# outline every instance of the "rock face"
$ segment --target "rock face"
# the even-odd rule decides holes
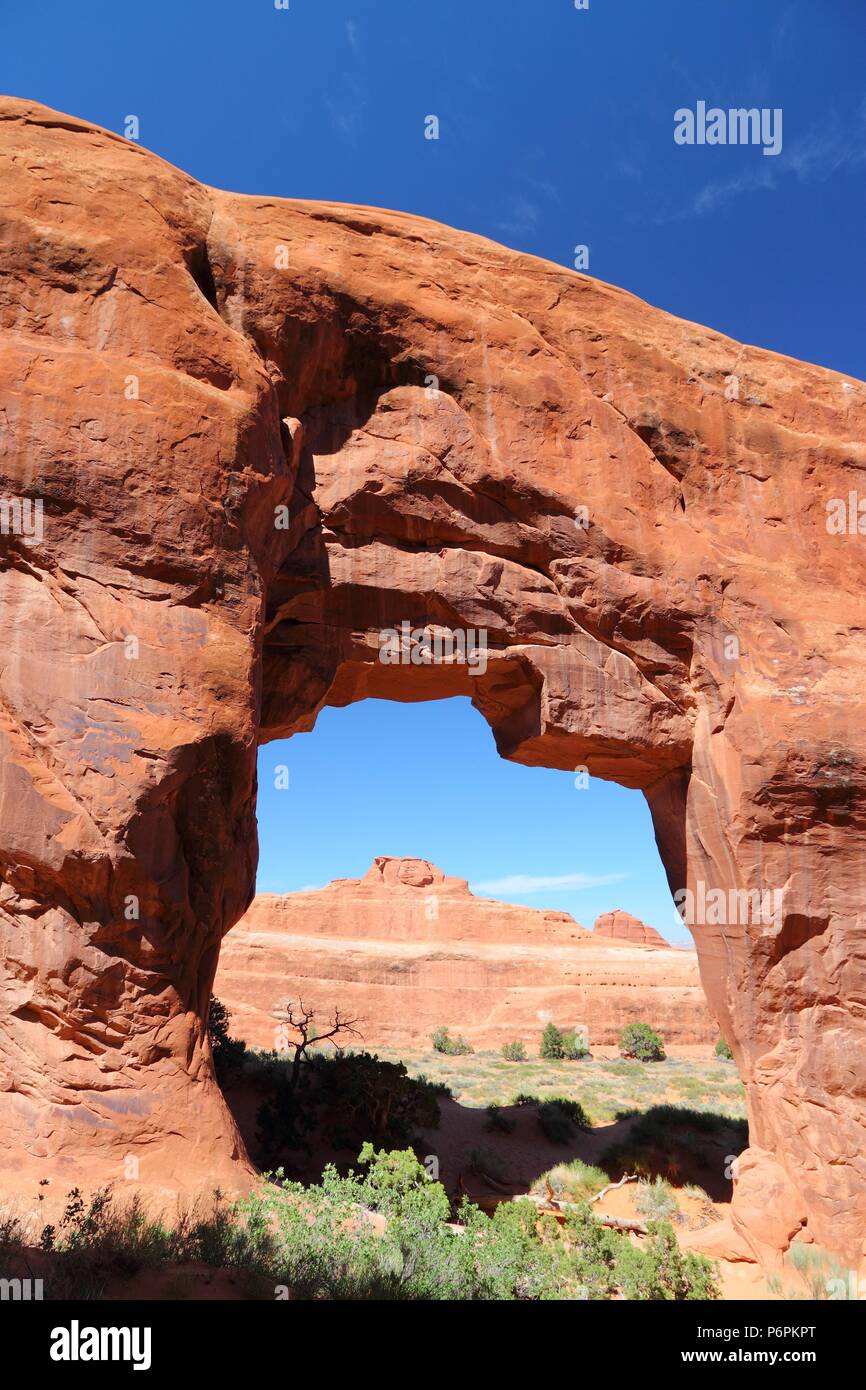
[[[656,929],[648,926],[632,915],[619,909],[598,916],[593,927],[593,934],[634,945],[656,948],[668,948],[669,944]]]
[[[232,1012],[231,1032],[254,1046],[270,1049],[278,1045],[278,1023],[285,1001],[301,999],[325,1016],[335,1006],[364,1022],[359,1026],[366,1046],[428,1046],[431,1033],[442,1024],[479,1047],[495,1047],[519,1037],[535,1055],[543,1025],[551,1018],[561,1026],[587,1025],[591,1044],[614,1043],[622,1025],[639,1018],[653,1023],[669,1043],[709,1043],[718,1037],[718,1028],[708,1011],[693,952],[668,950],[664,939],[632,918],[628,920],[655,938],[649,950],[643,942],[619,938],[602,943],[565,912],[538,910],[474,896],[463,879],[447,877],[427,860],[379,857],[361,880],[337,880],[321,890],[283,895],[260,894],[223,944],[214,990]]]
[[[319,709],[370,696],[407,700],[470,694],[507,759],[616,779],[646,793],[669,882],[693,922],[703,983],[747,1086],[751,1133],[746,1196],[734,1195],[734,1223],[755,1248],[787,1243],[793,1226],[854,1262],[866,1231],[866,953],[863,831],[866,826],[865,547],[856,520],[866,465],[864,387],[832,372],[743,345],[560,267],[402,213],[229,194],[206,188],[121,137],[22,100],[0,102],[0,465],[3,655],[0,665],[0,962],[0,1187],[54,1177],[104,1181],[134,1158],[142,1180],[212,1187],[248,1172],[241,1144],[213,1080],[203,1020],[222,938],[251,902],[255,864],[256,743],[313,728]],[[382,661],[402,623],[486,642],[484,661],[426,660],[408,637],[402,659]],[[780,1199],[758,1213],[761,1184]]]

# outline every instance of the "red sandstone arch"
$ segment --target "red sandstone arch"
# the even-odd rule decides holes
[[[130,1155],[145,1187],[231,1184],[247,1172],[242,1146],[213,1080],[202,1023],[221,938],[248,905],[255,873],[255,745],[312,725],[320,706],[372,695],[409,700],[469,692],[492,726],[502,756],[563,769],[579,765],[646,792],[671,887],[779,890],[779,921],[697,927],[703,981],[747,1085],[752,1143],[735,1189],[734,1222],[757,1253],[780,1249],[799,1230],[856,1262],[866,1230],[864,1140],[864,797],[862,540],[827,533],[826,502],[857,487],[865,463],[863,386],[667,316],[620,290],[405,214],[230,195],[203,187],[130,142],[22,100],[1,101],[0,463],[3,496],[44,502],[43,535],[2,534],[0,997],[0,1189],[30,1192],[40,1177],[88,1183],[120,1176]],[[404,620],[488,631],[489,670],[473,679],[464,666],[383,666],[377,633]]]

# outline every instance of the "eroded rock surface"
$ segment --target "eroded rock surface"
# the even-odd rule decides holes
[[[751,1129],[748,1200],[733,1207],[747,1239],[763,1171],[769,1192],[785,1187],[784,1214],[762,1211],[756,1242],[783,1247],[795,1226],[850,1261],[860,1258],[866,1226],[864,935],[864,538],[827,530],[827,505],[864,487],[864,387],[833,372],[742,345],[578,274],[418,218],[363,208],[238,196],[205,188],[131,142],[24,100],[0,103],[0,485],[7,501],[44,503],[43,527],[3,524],[2,545],[0,1002],[0,1187],[53,1176],[106,1181],[132,1155],[144,1181],[211,1186],[245,1173],[243,1151],[212,1078],[203,1021],[221,939],[250,903],[255,863],[256,742],[313,727],[319,708],[372,695],[405,700],[471,694],[508,759],[617,779],[646,793],[672,891],[779,894],[771,921],[741,909],[694,923],[703,982],[747,1086]],[[405,622],[486,632],[485,671],[456,660],[420,665],[380,662],[381,631]]]
[[[627,920],[654,938],[650,944],[626,937],[600,942],[598,924],[591,934],[566,912],[532,908],[474,896],[464,879],[448,877],[427,860],[378,857],[362,879],[338,879],[323,889],[280,895],[260,894],[224,942],[214,989],[232,1013],[231,1032],[255,1046],[270,1050],[280,1043],[279,1026],[287,1001],[301,999],[324,1019],[335,1006],[358,1020],[364,1045],[429,1047],[431,1034],[440,1025],[464,1036],[476,1047],[497,1048],[511,1039],[522,1039],[533,1056],[547,1020],[564,1027],[587,1026],[590,1045],[615,1043],[622,1025],[641,1018],[659,1029],[669,1044],[714,1043],[719,1031],[708,1010],[693,952],[671,950],[664,938],[632,917]]]
[[[655,928],[647,925],[631,914],[615,908],[613,911],[600,915],[593,924],[593,934],[603,937],[636,945],[665,949],[670,945]]]

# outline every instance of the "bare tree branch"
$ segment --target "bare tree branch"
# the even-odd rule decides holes
[[[312,1008],[305,1006],[299,997],[297,1005],[291,1000],[286,1003],[286,1024],[301,1036],[290,1044],[295,1049],[289,1084],[294,1089],[300,1074],[300,1068],[310,1048],[320,1043],[330,1042],[339,1050],[338,1038],[351,1036],[363,1041],[363,1037],[357,1026],[364,1021],[359,1018],[347,1017],[337,1007],[321,1032],[313,1032],[317,1012]]]

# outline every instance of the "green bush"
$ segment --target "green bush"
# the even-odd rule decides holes
[[[124,1283],[142,1271],[193,1263],[242,1270],[250,1277],[250,1291],[267,1298],[268,1290],[257,1281],[257,1271],[270,1254],[270,1242],[267,1231],[238,1219],[237,1211],[216,1192],[209,1215],[183,1213],[173,1228],[147,1215],[141,1196],[134,1196],[124,1207],[116,1204],[110,1187],[95,1191],[87,1202],[77,1188],[69,1192],[65,1209],[56,1227],[45,1226],[40,1239],[40,1249],[53,1254],[45,1282],[45,1296],[53,1300],[85,1299],[100,1300],[106,1297],[112,1283]]]
[[[579,1102],[557,1097],[545,1101],[538,1105],[537,1114],[540,1128],[547,1139],[555,1143],[568,1143],[575,1137],[578,1130],[591,1128],[589,1119]]]
[[[506,1114],[500,1105],[491,1104],[486,1107],[486,1118],[484,1126],[485,1130],[506,1133],[512,1133],[517,1125],[514,1118]]]
[[[599,1159],[613,1177],[635,1172],[650,1179],[659,1174],[680,1177],[684,1165],[708,1167],[718,1161],[718,1152],[739,1153],[748,1143],[748,1122],[724,1114],[667,1104],[652,1107],[636,1118],[626,1138],[605,1149]]]
[[[574,1029],[562,1033],[563,1057],[567,1060],[579,1060],[589,1056],[589,1050],[581,1036]]]
[[[211,1046],[216,1075],[221,1084],[242,1064],[246,1053],[246,1043],[242,1040],[232,1038],[229,1033],[231,1015],[227,1009],[215,996],[210,996],[208,1019],[208,1034]]]
[[[274,1187],[239,1204],[257,1230],[275,1231],[276,1251],[269,1264],[275,1284],[293,1298],[483,1300],[557,1300],[627,1298],[718,1298],[714,1268],[703,1256],[680,1254],[670,1226],[652,1227],[645,1257],[635,1261],[628,1238],[602,1226],[586,1203],[568,1212],[562,1232],[552,1216],[539,1216],[536,1206],[525,1200],[502,1202],[491,1219],[465,1201],[459,1212],[462,1234],[449,1227],[450,1205],[441,1184],[432,1181],[411,1152],[385,1153],[365,1144],[359,1159],[366,1172],[342,1178],[328,1168],[319,1187],[308,1189],[290,1186],[288,1198]],[[356,1214],[364,1209],[382,1214],[388,1220],[384,1231],[367,1230]]]
[[[574,1030],[561,1030],[551,1021],[546,1026],[542,1035],[540,1047],[540,1057],[546,1060],[576,1060],[588,1056],[588,1049],[581,1036]]]
[[[415,1079],[418,1084],[428,1087],[437,1098],[443,1098],[454,1099],[454,1094],[452,1087],[445,1081],[436,1079],[432,1079],[422,1072],[415,1073]]]
[[[471,1054],[474,1049],[462,1036],[451,1038],[448,1029],[444,1027],[438,1027],[431,1037],[431,1043],[435,1051],[447,1055],[454,1056]]]
[[[565,1056],[563,1035],[553,1022],[549,1022],[546,1026],[542,1035],[540,1046],[540,1057],[546,1060],[561,1060]]]
[[[334,1148],[356,1148],[371,1134],[375,1143],[407,1144],[416,1128],[435,1128],[439,1123],[438,1087],[425,1079],[409,1077],[404,1063],[383,1061],[375,1053],[316,1053],[304,1066],[298,1086],[291,1087],[288,1066],[257,1114],[259,1142],[268,1162],[276,1161],[296,1149],[309,1150],[308,1136],[318,1128]]]
[[[731,1048],[723,1037],[719,1037],[714,1050],[716,1056],[724,1060],[733,1060],[733,1054]]]
[[[527,1060],[527,1055],[525,1047],[522,1041],[517,1040],[504,1043],[501,1050],[501,1055],[505,1060],[517,1062],[522,1062]]]
[[[202,1266],[232,1269],[246,1296],[270,1300],[438,1300],[710,1299],[719,1297],[716,1269],[702,1256],[681,1252],[669,1224],[651,1222],[645,1246],[638,1249],[623,1235],[603,1227],[585,1202],[567,1212],[561,1231],[555,1219],[524,1199],[502,1202],[491,1219],[464,1200],[456,1230],[446,1190],[430,1177],[411,1150],[377,1151],[367,1142],[359,1153],[360,1170],[342,1177],[329,1165],[320,1184],[307,1188],[284,1181],[281,1172],[232,1205],[218,1199],[205,1219],[181,1218],[173,1229],[148,1219],[137,1201],[118,1211],[107,1192],[98,1193],[88,1204],[74,1191],[57,1231],[46,1235],[44,1248],[53,1252],[45,1287],[48,1298],[101,1298],[114,1280],[127,1279],[140,1270],[191,1267],[191,1275],[200,1279]],[[11,1258],[26,1258],[18,1234],[10,1229]],[[374,1225],[366,1213],[385,1218]]]
[[[624,1297],[630,1300],[704,1300],[720,1298],[717,1270],[705,1257],[680,1250],[672,1227],[668,1222],[650,1221],[648,1225],[649,1237],[641,1248],[629,1244],[621,1248],[616,1270],[619,1286]]]
[[[635,1022],[627,1025],[620,1032],[618,1044],[623,1057],[636,1059],[642,1062],[666,1060],[663,1039],[648,1024],[641,1022]]]

